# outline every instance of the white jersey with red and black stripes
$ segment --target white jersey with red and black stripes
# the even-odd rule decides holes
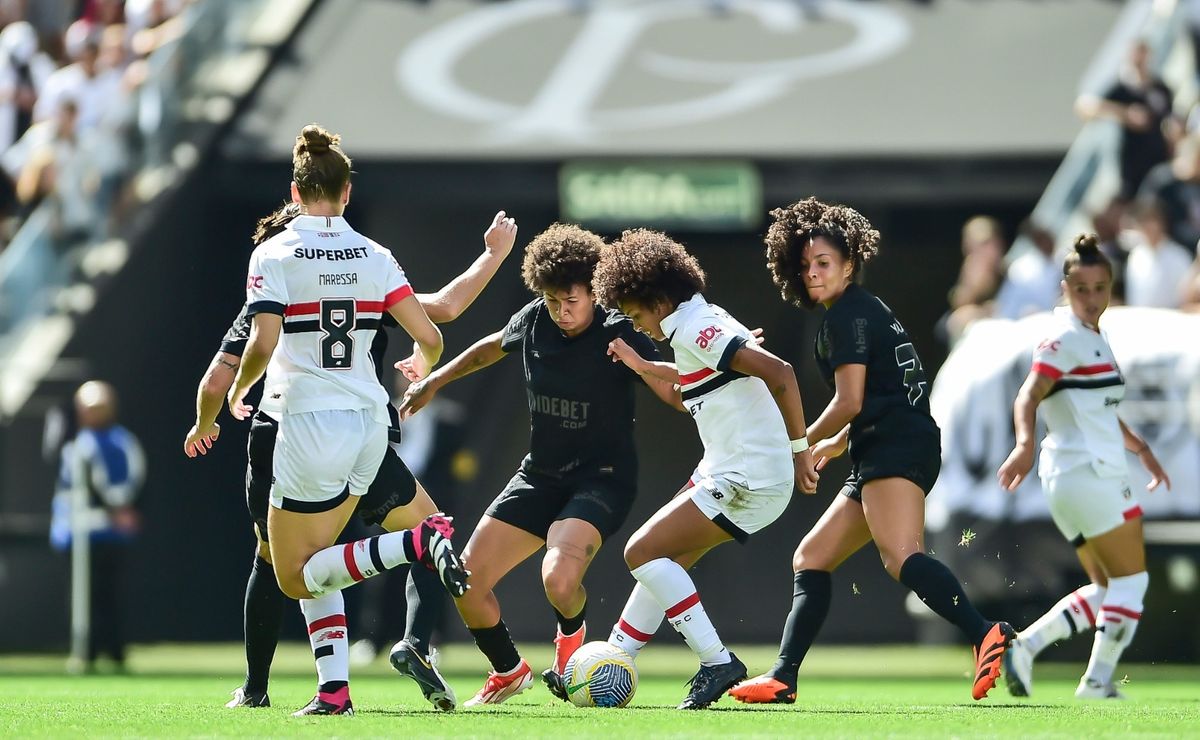
[[[288,415],[324,410],[370,410],[378,421],[386,424],[388,396],[377,377],[369,350],[385,310],[414,293],[401,268],[388,250],[352,229],[342,217],[301,215],[292,221],[284,231],[258,246],[252,254],[247,285],[247,314],[274,313],[283,316],[282,336],[268,366],[263,400]]]
[[[1039,474],[1043,477],[1056,475],[1089,464],[1100,477],[1126,476],[1128,472],[1123,439],[1116,410],[1125,395],[1124,380],[1104,333],[1083,324],[1068,307],[1060,307],[1055,310],[1055,329],[1038,346],[1033,355],[1033,371],[1056,381],[1049,394],[1040,405],[1047,429],[1039,462]]]
[[[699,292],[662,320],[661,326],[675,352],[675,363],[680,376],[682,401],[696,422],[705,453],[697,468],[699,475],[728,479],[753,490],[793,481],[794,471],[788,436],[782,415],[763,380],[731,370],[730,365],[737,350],[753,339],[750,331],[720,307],[710,303]]]

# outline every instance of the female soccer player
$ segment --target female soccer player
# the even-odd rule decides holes
[[[391,253],[353,230],[341,215],[350,197],[350,162],[340,147],[340,138],[314,124],[305,127],[294,146],[292,198],[303,210],[281,233],[258,246],[251,257],[247,288],[247,314],[252,316],[251,333],[226,402],[238,420],[247,419],[252,409],[243,401],[247,391],[267,372],[263,398],[280,416],[267,521],[271,559],[283,594],[299,599],[308,625],[320,682],[317,696],[299,714],[352,714],[348,683],[345,617],[340,589],[401,564],[421,562],[434,570],[455,597],[466,591],[466,573],[450,545],[450,521],[438,515],[426,518],[413,530],[389,533],[340,546],[332,546],[384,460],[388,443],[388,396],[374,374],[368,350],[386,311],[414,338],[418,373],[424,374],[439,360],[443,342]]]
[[[819,468],[848,449],[854,466],[843,488],[813,529],[804,538],[793,556],[794,602],[785,625],[779,658],[769,673],[740,684],[730,694],[747,703],[794,703],[798,668],[821,627],[831,603],[831,572],[868,542],[875,542],[887,573],[914,592],[936,613],[960,628],[974,646],[976,660],[972,696],[982,699],[998,679],[1002,655],[1014,631],[1006,622],[988,622],[975,610],[952,572],[924,552],[924,501],[940,470],[940,432],[929,411],[926,377],[915,349],[902,325],[884,303],[856,283],[864,264],[877,253],[880,236],[865,217],[849,207],[828,205],[812,197],[771,212],[773,220],[765,240],[769,269],[785,300],[810,309],[820,302],[826,309],[814,348],[818,367],[836,394],[807,432]]]
[[[246,590],[244,613],[247,672],[245,683],[235,691],[228,707],[269,707],[267,686],[284,603],[270,559],[267,532],[267,516],[273,452],[278,430],[278,417],[259,407],[253,418],[248,446],[247,505],[254,523],[258,546]],[[417,681],[426,699],[443,712],[455,708],[455,694],[431,660],[429,639],[441,615],[443,587],[435,574],[425,567],[410,568],[406,593],[407,616],[405,637],[392,650],[391,661],[397,670]],[[400,431],[397,412],[390,405],[389,451],[356,511],[365,524],[377,524],[392,532],[410,528],[440,510],[397,454]],[[215,421],[249,338],[251,323],[244,306],[224,338],[197,392],[197,418],[183,446],[188,457],[206,454],[221,431]],[[515,221],[500,211],[484,235],[485,251],[465,272],[434,294],[417,294],[417,298],[435,324],[453,321],[472,303],[512,249],[517,229]],[[299,204],[289,203],[259,222],[252,240],[255,246],[283,231],[300,212]],[[377,331],[371,350],[377,378],[382,382],[388,335]]]
[[[561,673],[569,656],[584,642],[586,594],[581,582],[596,552],[624,523],[636,494],[637,462],[633,438],[635,374],[607,360],[606,349],[613,340],[623,339],[647,358],[658,358],[653,344],[635,330],[628,318],[596,304],[591,288],[593,271],[605,247],[601,238],[576,226],[555,224],[534,239],[526,249],[522,270],[524,283],[537,297],[512,317],[505,328],[482,339],[426,379],[411,384],[401,404],[402,416],[417,412],[446,384],[495,363],[512,351],[522,353],[531,423],[530,450],[512,480],[491,504],[466,545],[464,560],[471,569],[472,589],[455,602],[465,623],[493,668],[484,685],[465,706],[500,703],[529,687],[534,677],[528,664],[520,657],[506,627],[493,588],[512,569],[545,546],[542,581],[558,622],[553,671]],[[678,406],[679,393],[668,383],[647,378],[644,382],[666,403]]]
[[[701,661],[681,709],[704,709],[747,675],[745,665],[724,647],[686,570],[711,548],[733,539],[743,542],[779,517],[790,501],[794,483],[807,493],[815,492],[817,476],[805,437],[805,421],[798,385],[791,366],[757,345],[748,329],[702,295],[706,277],[696,259],[665,234],[642,229],[627,231],[602,256],[592,284],[602,303],[621,308],[639,330],[660,341],[670,341],[676,363],[657,362],[634,351],[619,338],[608,347],[612,357],[638,374],[681,387],[683,403],[695,420],[705,449],[688,493],[674,497],[633,535],[625,547],[625,560],[638,583],[611,638],[624,646],[635,640],[644,644],[665,615]]]
[[[1069,306],[1055,309],[1055,326],[1035,350],[1032,368],[1014,402],[1015,447],[997,473],[1000,485],[1013,491],[1030,471],[1034,460],[1036,411],[1040,404],[1048,433],[1042,443],[1039,472],[1054,522],[1074,547],[1092,583],[1064,597],[1053,609],[1019,634],[1004,658],[1007,684],[1014,695],[1027,696],[1031,693],[1033,660],[1045,646],[1096,626],[1096,633],[1088,667],[1075,692],[1078,698],[1121,698],[1111,679],[1117,663],[1137,631],[1149,578],[1146,572],[1141,507],[1129,481],[1125,451],[1134,452],[1151,475],[1148,491],[1170,481],[1145,440],[1129,429],[1116,412],[1124,393],[1124,381],[1099,322],[1110,301],[1113,271],[1094,234],[1080,235],[1064,262],[1062,287]]]

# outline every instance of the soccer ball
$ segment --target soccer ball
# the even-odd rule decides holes
[[[567,662],[563,677],[570,701],[579,707],[622,707],[628,704],[635,692],[638,680],[638,674],[632,657],[622,649],[601,640],[582,645]]]

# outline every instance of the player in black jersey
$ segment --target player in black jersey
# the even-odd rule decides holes
[[[883,302],[856,283],[864,264],[877,253],[880,236],[865,217],[849,207],[827,205],[812,197],[771,212],[774,220],[766,237],[768,267],[785,300],[810,309],[821,303],[826,310],[816,341],[815,356],[822,374],[836,394],[807,432],[819,468],[848,450],[854,466],[840,494],[800,544],[793,557],[795,583],[793,607],[785,625],[779,659],[768,673],[733,688],[732,696],[748,703],[790,703],[795,701],[797,672],[830,607],[832,570],[870,541],[877,545],[887,573],[913,591],[935,612],[960,628],[975,648],[976,664],[972,696],[981,700],[999,677],[1002,656],[1015,632],[1008,623],[986,621],[970,602],[953,573],[924,552],[924,501],[940,470],[940,432],[929,411],[927,380],[918,355],[902,325]]]
[[[633,440],[634,386],[640,384],[639,376],[606,356],[608,344],[620,337],[645,358],[659,357],[651,340],[636,331],[627,317],[596,304],[591,289],[592,274],[605,246],[601,238],[576,226],[553,225],[527,246],[522,269],[525,285],[538,296],[514,315],[503,329],[476,342],[471,348],[408,389],[400,408],[402,416],[420,410],[444,385],[496,362],[510,353],[521,352],[531,423],[530,450],[513,478],[488,509],[463,551],[473,587],[455,602],[465,623],[493,667],[485,685],[465,706],[500,703],[528,687],[533,679],[531,668],[520,657],[504,623],[493,588],[504,575],[545,546],[542,575],[545,592],[559,619],[554,670],[561,672],[569,656],[584,642],[586,593],[581,582],[600,545],[621,527],[631,508],[636,488],[637,462]],[[646,384],[664,401],[682,410],[679,394],[670,384],[646,377]]]
[[[253,416],[247,450],[246,500],[259,544],[246,589],[244,619],[247,667],[246,680],[226,706],[269,707],[267,688],[270,668],[277,642],[284,597],[277,583],[268,547],[267,518],[278,420],[261,408]],[[410,568],[406,590],[407,616],[405,637],[391,649],[391,662],[398,671],[415,679],[425,696],[436,708],[447,712],[456,706],[454,691],[433,665],[429,640],[444,607],[443,586],[435,573],[424,567]],[[439,509],[396,452],[401,433],[398,412],[390,406],[390,449],[366,494],[360,498],[356,512],[365,525],[378,524],[388,531],[409,529]],[[251,323],[244,304],[201,382],[197,398],[197,418],[183,445],[189,457],[206,454],[221,433],[216,419],[250,335]],[[515,221],[500,211],[484,235],[485,251],[468,270],[435,294],[416,295],[432,321],[441,324],[455,319],[472,303],[512,249],[517,231]],[[251,241],[255,246],[283,230],[300,212],[298,203],[289,203],[259,221]],[[381,383],[389,335],[377,331],[370,351]],[[396,327],[396,322],[386,313],[382,324]]]

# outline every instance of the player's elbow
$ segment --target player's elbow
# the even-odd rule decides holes
[[[861,395],[846,395],[838,394],[837,402],[842,411],[851,418],[856,417],[862,410],[863,399]]]

